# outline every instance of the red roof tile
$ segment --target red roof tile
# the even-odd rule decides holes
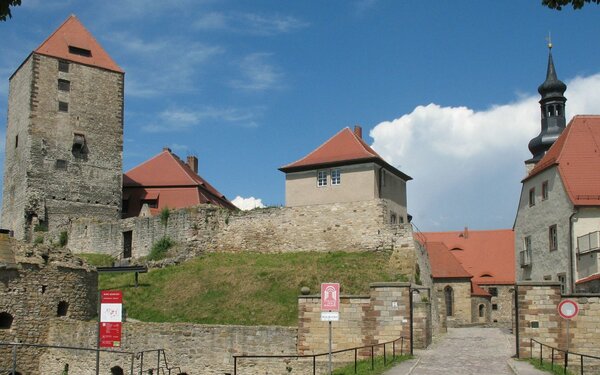
[[[389,164],[379,155],[358,135],[347,127],[346,127],[309,154],[295,162],[291,163],[279,168],[284,173],[311,169],[333,165],[353,164],[365,162],[374,162],[383,165],[395,174],[407,181],[413,179]]]
[[[493,284],[515,284],[515,267],[514,234],[513,230],[505,230],[464,231],[442,232],[426,232],[422,234],[426,241],[425,245],[428,251],[432,244],[443,243],[450,253],[473,278],[472,281],[480,285]],[[432,263],[432,271],[434,267]]]
[[[433,278],[470,278],[473,276],[464,269],[460,263],[450,252],[444,243],[440,242],[427,242],[426,248],[428,253]]]
[[[112,59],[89,32],[74,15],[70,15],[67,20],[34,51],[36,53],[97,67],[121,73],[125,73]],[[71,53],[69,47],[74,47],[80,49],[87,50],[91,52],[90,56],[85,56],[81,54]]]
[[[476,283],[475,282],[471,282],[471,295],[474,296],[489,297],[492,295],[491,294],[482,288]]]
[[[576,206],[600,206],[600,116],[579,115],[574,117],[558,139],[523,181],[527,180],[553,166],[558,166],[558,170],[570,200]]]
[[[160,195],[160,205],[172,208],[186,207],[202,203],[210,203],[232,209],[236,209],[234,205],[222,194],[196,173],[186,164],[186,163],[166,149],[157,155],[126,172],[123,177],[123,188],[132,192],[134,188],[143,188],[140,192],[136,193],[136,197],[140,199],[151,199],[144,196],[153,197]]]
[[[600,272],[599,274],[595,274],[578,280],[577,279],[576,284],[581,284],[597,280],[600,280]]]

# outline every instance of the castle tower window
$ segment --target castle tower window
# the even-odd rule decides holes
[[[3,313],[0,313],[0,329],[10,329],[12,325],[13,320],[13,316],[10,314],[5,312],[1,312]]]
[[[75,153],[85,153],[86,151],[86,142],[85,135],[80,133],[74,133],[74,137],[73,141],[72,150]]]
[[[68,112],[68,110],[69,106],[67,102],[59,101],[58,106],[58,110],[61,112]]]
[[[76,55],[87,57],[92,57],[91,50],[83,48],[72,46],[70,44],[69,49],[69,53]]]
[[[70,91],[70,81],[62,79],[58,79],[58,90],[62,91],[66,91],[66,92]]]
[[[67,161],[62,159],[57,159],[55,165],[55,169],[67,170]]]
[[[15,137],[15,148],[18,148],[18,145],[19,139],[17,134]]]
[[[124,375],[124,371],[121,367],[117,366],[115,366],[110,369],[111,375]]]
[[[69,306],[68,302],[64,301],[60,301],[57,308],[57,316],[59,317],[63,316],[67,316]]]
[[[61,73],[62,72],[68,73],[69,71],[69,62],[61,60],[59,60],[58,63],[58,69]]]

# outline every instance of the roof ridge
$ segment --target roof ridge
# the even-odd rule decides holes
[[[77,19],[77,17],[73,14],[72,14],[60,24],[42,43],[36,48],[32,51],[36,51],[39,49],[55,35],[69,20],[73,18]]]

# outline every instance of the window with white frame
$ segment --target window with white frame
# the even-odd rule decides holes
[[[339,168],[337,168],[331,170],[331,184],[334,185],[340,185],[341,183],[341,172]]]
[[[327,171],[323,170],[321,170],[317,172],[317,185],[318,187],[322,187],[327,186]]]

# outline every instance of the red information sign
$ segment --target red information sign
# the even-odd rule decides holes
[[[340,297],[340,283],[321,283],[321,311],[339,311]]]
[[[99,328],[100,332],[100,347],[107,347],[109,348],[122,346],[121,345],[122,313],[122,291],[116,291],[101,291],[100,298],[100,324]]]
[[[571,319],[578,315],[579,308],[576,302],[568,299],[561,301],[558,306],[558,312],[561,317],[565,319]]]

